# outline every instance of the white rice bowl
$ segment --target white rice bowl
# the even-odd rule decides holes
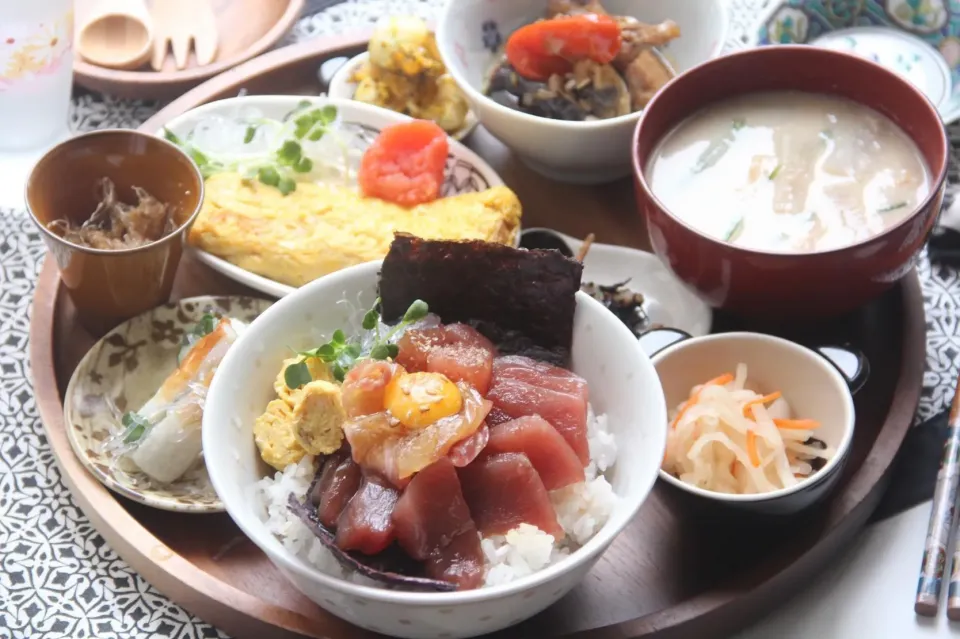
[[[590,462],[585,471],[587,481],[551,491],[550,495],[558,520],[567,536],[561,541],[529,524],[522,524],[505,534],[481,538],[481,547],[485,561],[484,586],[502,585],[534,573],[560,561],[592,538],[608,520],[619,499],[604,474],[616,463],[617,447],[615,437],[607,429],[607,415],[596,415],[588,404],[587,426]],[[288,465],[283,471],[262,479],[255,486],[258,514],[270,532],[278,538],[287,550],[319,570],[337,577],[370,586],[384,588],[389,586],[344,568],[306,525],[287,506],[290,493],[304,500],[317,470],[314,457],[306,456],[299,463]]]

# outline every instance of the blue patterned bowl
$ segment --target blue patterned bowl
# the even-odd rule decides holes
[[[946,123],[960,120],[960,0],[773,0],[751,33],[751,44],[759,46],[774,44],[820,44],[829,38],[831,47],[861,54],[897,72],[918,84],[937,105]],[[883,33],[876,28],[886,28],[891,30],[881,42],[877,35]]]

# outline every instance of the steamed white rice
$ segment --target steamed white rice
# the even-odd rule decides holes
[[[559,561],[584,544],[606,523],[618,500],[604,474],[616,462],[617,446],[613,434],[608,431],[606,414],[595,415],[589,407],[587,424],[590,462],[586,469],[586,481],[551,492],[550,496],[566,538],[560,542],[532,525],[522,524],[506,534],[483,538],[480,543],[485,559],[485,586],[504,584],[533,573]],[[291,464],[285,470],[258,482],[255,489],[260,518],[289,551],[323,572],[352,581],[378,587],[383,585],[344,569],[307,527],[286,507],[289,494],[305,495],[316,472],[314,458],[306,457],[297,464]]]

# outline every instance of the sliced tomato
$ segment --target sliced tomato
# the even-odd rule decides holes
[[[432,121],[414,120],[385,127],[363,155],[358,176],[361,191],[365,196],[379,198],[407,207],[434,201],[439,197],[444,178],[445,166],[449,150],[448,137],[442,128]]]
[[[574,62],[588,58],[600,64],[608,64],[615,59],[621,48],[621,30],[616,20],[609,16],[593,14],[581,14],[570,16],[562,16],[529,24],[515,31],[508,39],[505,50],[508,61],[519,74],[529,79],[541,81],[548,79],[554,73],[565,73],[571,70]]]

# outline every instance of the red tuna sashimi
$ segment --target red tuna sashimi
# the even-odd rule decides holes
[[[433,349],[447,343],[446,332],[444,326],[430,328],[406,330],[398,341],[398,353],[395,361],[411,372],[423,372],[427,370],[427,358]]]
[[[385,361],[367,359],[360,362],[347,373],[341,388],[342,404],[347,417],[352,418],[377,413],[384,410],[384,401],[385,389],[394,376],[403,370],[395,364]]]
[[[428,371],[444,374],[453,381],[465,381],[484,393],[488,390],[492,373],[492,363],[497,350],[490,341],[470,326],[463,324],[451,324],[445,326],[407,331],[398,342],[397,362],[410,371]]]
[[[443,374],[453,382],[464,382],[474,387],[482,394],[486,394],[490,387],[493,370],[493,355],[482,347],[460,344],[453,344],[437,347],[430,352],[427,359],[427,371]]]
[[[483,573],[483,559],[479,535],[461,490],[456,470],[449,459],[443,458],[420,472],[413,478],[398,501],[393,513],[397,542],[412,558],[425,562],[428,577],[455,582],[461,590],[479,586]]]
[[[587,404],[584,395],[575,395],[533,385],[513,379],[500,378],[495,381],[487,396],[494,406],[514,418],[533,415],[538,415],[550,423],[566,440],[584,466],[589,463],[589,450],[586,425],[587,417]]]
[[[327,459],[320,478],[315,487],[311,498],[317,505],[317,512],[319,520],[329,529],[334,529],[344,509],[357,491],[361,483],[362,477],[362,472],[359,466],[355,463],[348,451],[332,456]]]
[[[456,584],[459,590],[465,590],[477,588],[482,585],[484,573],[484,558],[480,544],[479,533],[475,529],[460,533],[448,544],[437,553],[428,557],[424,564],[426,575],[430,578]]]
[[[544,484],[530,460],[523,453],[500,453],[479,458],[473,463],[458,470],[462,491],[478,530],[485,536],[504,534],[524,523],[534,526],[560,540],[564,535]]]
[[[485,422],[474,434],[467,438],[460,441],[452,447],[447,456],[455,466],[460,467],[466,466],[479,456],[481,452],[485,449],[489,440],[490,430]]]
[[[338,522],[336,534],[336,545],[343,550],[356,550],[368,555],[375,555],[386,549],[395,539],[395,529],[392,519],[392,514],[399,497],[399,492],[386,482],[375,475],[365,473],[358,490],[341,514]]]
[[[585,480],[584,468],[574,451],[556,429],[540,416],[525,416],[491,428],[489,441],[484,453],[523,453],[533,465],[547,490],[556,490]]]
[[[493,364],[494,379],[514,379],[528,384],[575,395],[582,395],[585,403],[589,400],[588,387],[586,380],[569,370],[522,356],[506,356],[496,358]]]
[[[493,406],[487,415],[486,420],[487,425],[492,428],[494,426],[510,421],[514,418],[507,414],[502,410],[496,406]]]

